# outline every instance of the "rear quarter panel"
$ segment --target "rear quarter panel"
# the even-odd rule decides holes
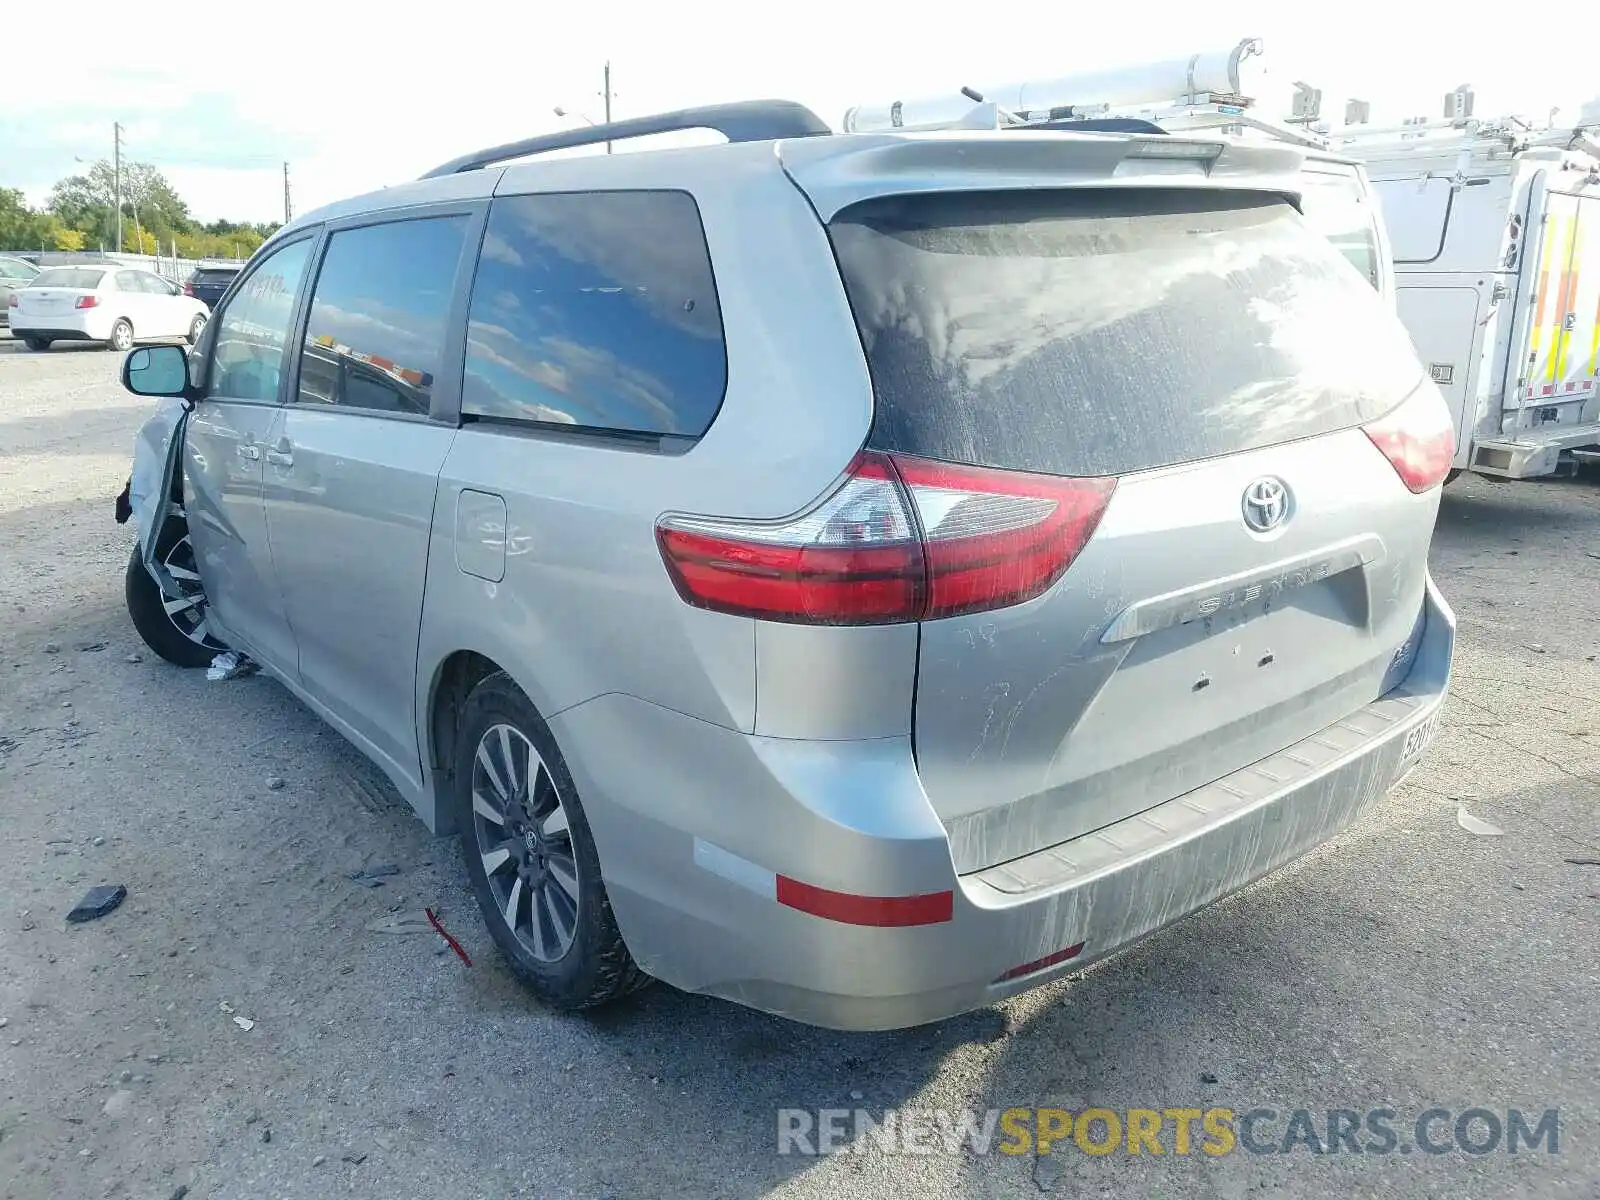
[[[682,602],[665,571],[655,540],[655,521],[666,512],[776,519],[806,507],[836,479],[867,436],[873,397],[860,344],[825,233],[807,202],[777,167],[770,146],[715,147],[716,169],[708,171],[704,151],[635,155],[637,165],[577,158],[508,169],[496,194],[646,188],[687,190],[697,201],[710,250],[725,335],[728,383],[722,407],[705,436],[685,454],[656,453],[514,425],[466,424],[456,438],[443,468],[434,518],[419,658],[419,735],[430,745],[428,716],[442,663],[458,649],[482,653],[510,672],[547,718],[600,695],[621,692],[736,731],[752,732],[756,722],[756,625],[751,619],[704,612]],[[507,506],[503,532],[504,550],[504,578],[492,580],[462,571],[457,554],[457,515],[463,489],[500,496]]]

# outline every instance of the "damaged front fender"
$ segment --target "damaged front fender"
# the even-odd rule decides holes
[[[138,530],[142,561],[165,595],[181,599],[182,593],[156,556],[157,543],[169,517],[185,515],[182,506],[174,500],[175,483],[180,479],[183,435],[192,407],[186,400],[162,399],[154,415],[144,423],[136,436],[132,472],[123,496],[118,498],[117,520],[121,523],[132,517]]]

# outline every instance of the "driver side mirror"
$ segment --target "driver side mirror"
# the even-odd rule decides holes
[[[187,395],[189,380],[187,355],[182,348],[174,345],[160,345],[132,350],[125,358],[122,370],[122,383],[128,391],[140,396],[183,398]]]

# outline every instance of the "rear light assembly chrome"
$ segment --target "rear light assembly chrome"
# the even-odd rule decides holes
[[[1395,410],[1363,427],[1367,436],[1389,461],[1411,492],[1419,494],[1441,484],[1450,471],[1456,448],[1456,432],[1449,408],[1436,388],[1429,384],[1420,388]]]
[[[716,611],[801,624],[856,625],[912,622],[1010,606],[1039,596],[1063,575],[1092,535],[1116,487],[1114,478],[1068,478],[956,465],[869,450],[859,453],[836,488],[804,514],[774,522],[669,515],[657,523],[657,543],[679,594],[689,604]]]
[[[77,298],[74,307],[77,309],[87,309],[99,306],[99,299],[97,295],[91,294],[87,294]]]

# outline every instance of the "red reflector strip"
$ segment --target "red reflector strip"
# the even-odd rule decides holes
[[[869,897],[837,892],[803,883],[780,874],[776,878],[776,900],[782,905],[825,919],[847,924],[881,927],[904,927],[942,923],[953,920],[953,891],[898,897]]]
[[[1050,967],[1077,957],[1084,948],[1084,943],[1080,942],[1037,960],[1022,964],[1007,971],[998,977],[994,982],[998,983],[1012,980]]]

